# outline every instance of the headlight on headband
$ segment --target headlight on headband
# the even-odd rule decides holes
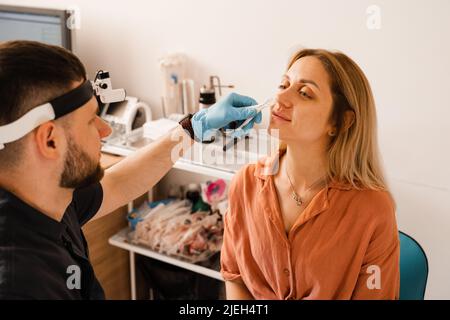
[[[111,82],[108,71],[99,71],[96,76],[93,82],[87,80],[82,84],[76,88],[48,102],[34,108],[18,119],[6,125],[0,126],[0,150],[4,148],[4,144],[18,140],[42,124],[48,121],[54,120],[74,111],[84,105],[95,95],[100,102],[105,103],[111,103],[125,100],[126,94],[125,89],[112,89]]]

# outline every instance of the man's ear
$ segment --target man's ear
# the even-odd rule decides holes
[[[50,121],[44,124],[43,124],[37,128],[34,136],[37,148],[43,157],[49,159],[57,159],[62,153],[62,147],[63,143],[61,130],[57,128],[57,127],[53,121]]]
[[[353,110],[346,110],[344,116],[344,120],[343,131],[347,131],[353,124],[355,120],[355,114]]]

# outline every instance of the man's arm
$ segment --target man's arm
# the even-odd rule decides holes
[[[194,136],[201,141],[210,133],[215,130],[223,127],[233,121],[244,120],[250,117],[255,117],[239,134],[243,134],[252,128],[253,124],[261,122],[261,113],[249,106],[256,104],[255,99],[233,93],[209,108],[201,110],[192,116],[192,123],[190,117],[181,121],[182,125],[178,126],[160,139],[148,146],[143,148],[107,170],[104,177],[101,181],[104,196],[102,204],[94,219],[99,218],[132,201],[149,190],[171,169],[174,164],[193,143]]]
[[[105,175],[101,182],[104,196],[102,204],[99,210],[93,219],[97,219],[111,212],[137,198],[149,190],[171,169],[173,165],[194,142],[180,125],[157,141],[143,148],[105,171]]]

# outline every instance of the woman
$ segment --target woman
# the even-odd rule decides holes
[[[320,50],[304,49],[294,55],[280,84],[275,106],[271,109],[270,131],[276,129],[282,142],[279,152],[255,164],[245,166],[234,178],[230,188],[229,208],[225,217],[225,231],[221,259],[221,271],[226,283],[227,299],[397,299],[399,294],[399,243],[394,204],[386,185],[378,156],[376,133],[376,117],[374,101],[368,81],[356,63],[344,54]]]

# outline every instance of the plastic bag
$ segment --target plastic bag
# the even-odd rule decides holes
[[[133,242],[147,246],[157,252],[177,257],[192,263],[203,261],[220,251],[223,235],[223,224],[220,214],[200,211],[191,214],[192,203],[187,200],[176,200],[165,204],[161,202],[151,210],[146,210],[142,209],[140,219],[136,224],[135,231],[132,238]]]

